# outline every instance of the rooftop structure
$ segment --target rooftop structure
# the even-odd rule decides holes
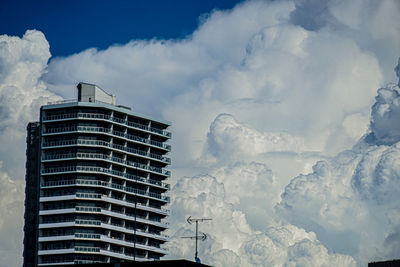
[[[157,260],[168,253],[162,246],[169,239],[162,232],[169,227],[165,219],[170,212],[164,206],[170,201],[166,193],[170,186],[164,181],[171,175],[167,168],[171,161],[167,156],[172,147],[166,142],[172,137],[168,130],[169,122],[152,118],[132,111],[128,108],[115,105],[116,99],[95,85],[84,83],[78,84],[78,100],[53,103],[43,106],[40,111],[40,121],[28,124],[27,149],[24,254],[24,266],[47,266],[83,263],[108,263],[112,262]]]

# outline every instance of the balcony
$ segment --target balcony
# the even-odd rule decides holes
[[[81,213],[101,214],[112,217],[128,220],[132,222],[135,221],[136,216],[136,221],[146,224],[150,224],[164,229],[168,228],[168,222],[152,219],[142,216],[120,212],[115,210],[110,210],[104,209],[100,207],[84,206],[78,206],[74,209],[64,209],[46,210],[49,211],[54,211],[61,212],[65,214],[70,213],[74,213],[76,212]],[[42,210],[39,211],[39,215],[44,215]],[[63,223],[71,224],[71,222],[58,222]],[[51,224],[55,224],[57,222],[51,222]],[[46,227],[41,226],[45,229]],[[50,226],[46,228],[51,228]],[[41,225],[46,223],[42,223]]]
[[[85,247],[75,246],[74,249],[75,251],[84,252],[100,252],[101,249],[98,247]]]
[[[73,219],[69,220],[54,222],[45,222],[39,223],[39,229],[57,228],[63,227],[67,227],[74,226],[75,224]],[[39,210],[39,215],[43,215],[40,212]],[[71,213],[75,211],[73,210],[72,210]]]
[[[81,193],[77,193],[75,194],[62,195],[52,196],[46,196],[40,197],[40,202],[47,202],[62,201],[67,200],[80,199],[82,198],[96,200],[101,200],[101,194]],[[48,210],[43,210],[43,212],[47,211]],[[53,209],[56,210],[58,209]]]
[[[116,258],[128,260],[132,260],[132,255],[127,253],[126,254],[121,252],[122,251],[109,250],[98,247],[74,246],[76,247],[70,248],[60,248],[54,249],[40,250],[38,251],[38,255],[44,255],[67,254],[97,254],[115,257]],[[154,248],[149,246],[145,246],[152,249],[153,250],[156,249],[158,253],[165,254],[166,254],[166,251],[162,249]],[[147,258],[136,256],[137,259],[143,261],[148,260]],[[47,263],[39,264],[39,266],[45,266],[49,264],[49,262],[45,262]],[[137,247],[139,248],[139,244]]]
[[[43,143],[41,148],[50,148],[59,147],[72,146],[81,145],[88,146],[86,145],[92,146],[96,146],[115,149],[121,152],[126,152],[132,154],[136,156],[140,156],[152,160],[156,160],[168,164],[172,163],[171,162],[170,158],[164,157],[158,154],[146,152],[142,150],[135,149],[115,144],[100,140],[93,140],[77,139],[75,140],[70,140],[48,141]]]
[[[60,209],[46,210],[46,212],[54,211],[61,212],[65,214],[78,212],[79,213],[84,213],[101,214],[121,219],[125,219],[131,221],[131,222],[135,220],[135,215],[117,211],[115,210],[110,210],[104,209],[100,207],[84,206],[78,206],[73,209]],[[136,220],[141,223],[154,225],[165,229],[168,228],[169,223],[162,220],[158,220],[149,218],[142,216],[137,215]],[[49,224],[64,223],[69,226],[74,220],[71,221],[49,222]],[[43,215],[44,210],[40,210],[38,215]],[[42,223],[39,225],[48,224],[46,223]],[[42,226],[42,228],[47,228],[45,227]]]
[[[108,121],[114,123],[123,125],[133,129],[139,130],[155,134],[160,135],[164,137],[171,138],[171,133],[165,130],[160,129],[152,127],[142,124],[123,120],[119,118],[113,117],[109,115],[96,113],[65,113],[67,114],[56,115],[52,115],[41,118],[43,122],[48,122],[59,121],[79,119],[98,120]]]
[[[40,197],[40,202],[49,202],[58,201],[80,199],[84,198],[82,199],[100,200],[108,203],[112,203],[133,208],[137,207],[144,210],[150,211],[164,215],[168,215],[169,211],[151,207],[137,203],[131,202],[133,201],[122,200],[104,195],[92,193],[76,193],[74,194],[56,196],[52,196]],[[69,210],[73,211],[73,208],[61,208],[63,209],[40,210],[40,215],[60,214],[65,213],[65,210]],[[143,191],[143,196],[148,196],[148,192]],[[158,200],[163,200],[162,198],[170,198],[163,196],[158,196],[161,198]]]
[[[98,207],[84,206],[79,206],[75,207],[75,210],[79,212],[80,210],[80,212],[95,213],[101,213],[102,209],[103,208]]]
[[[42,250],[38,250],[38,255],[49,255],[62,254],[66,254],[73,253],[75,251],[74,248],[62,248],[60,249],[54,249]]]
[[[125,219],[127,220],[134,221],[135,219],[135,218],[134,214],[127,214],[122,212],[114,211],[116,210],[111,211],[103,209],[102,209],[101,213],[105,215],[110,216],[121,219]],[[145,217],[136,215],[136,222],[137,221],[145,224],[149,224],[166,229],[167,228],[168,228],[169,223],[167,222],[159,221],[150,219],[150,218]]]
[[[124,178],[146,184],[163,188],[164,189],[169,189],[169,184],[156,180],[146,178],[121,172],[100,167],[77,166],[65,166],[67,167],[62,167],[48,168],[42,169],[41,174],[44,175],[51,175],[63,173],[84,172],[96,173],[100,173],[109,175],[114,176],[117,178]],[[170,200],[166,198],[165,200]]]
[[[115,238],[111,238],[107,236],[103,235],[101,236],[101,240],[106,242],[120,245],[125,246],[127,246],[132,247],[134,243],[137,249],[138,248],[140,249],[153,251],[159,253],[166,254],[167,252],[167,250],[162,248],[151,246],[143,242],[135,242],[132,240],[121,239]]]
[[[49,223],[43,223],[39,224],[39,229],[53,228],[70,227],[76,226],[77,227],[81,226],[84,227],[97,227],[101,228],[129,234],[135,234],[134,228],[128,227],[122,227],[124,226],[104,222],[100,220],[92,220],[76,219],[69,222]],[[168,241],[169,237],[166,235],[160,233],[156,233],[142,230],[137,228],[136,233],[139,236],[147,237],[164,241]]]
[[[40,197],[40,202],[62,201],[65,200],[81,199],[82,198],[96,200],[102,200],[111,203],[128,206],[130,206],[125,203],[129,203],[135,205],[132,202],[118,199],[99,194],[91,193],[78,193],[74,194],[64,195],[50,196]],[[160,194],[153,193],[135,189],[135,192],[132,192],[136,195],[139,195],[159,200],[166,201],[166,203],[169,199],[169,197],[163,196]]]
[[[135,232],[134,228],[128,227],[123,227],[119,225],[102,223],[101,226],[103,229],[107,229],[115,231],[122,232],[134,235],[135,233]],[[139,236],[147,237],[163,241],[168,241],[169,239],[168,235],[154,233],[147,231],[142,230],[140,229],[136,229],[136,233]]]
[[[146,243],[147,242],[142,242],[120,238],[106,236],[106,235],[97,234],[81,233],[76,233],[73,235],[63,235],[51,237],[39,237],[39,242],[59,240],[65,241],[66,240],[92,240],[96,241],[96,240],[127,247],[131,247],[135,246],[137,248],[149,251],[153,251],[159,253],[166,254],[168,250],[158,247],[160,246],[152,246]],[[74,249],[75,251],[92,252],[99,252],[99,248],[89,247],[81,247],[75,246]],[[121,252],[113,251],[115,253],[119,253]]]
[[[39,210],[39,215],[53,215],[69,213],[73,213],[75,210],[75,208],[62,208],[58,209],[54,209],[44,210]],[[75,198],[70,196],[66,196],[61,200],[66,200],[73,199]],[[44,202],[46,200],[43,200],[42,197],[40,201]]]
[[[37,266],[53,266],[60,265],[60,266],[64,265],[68,265],[75,264],[75,263],[73,260],[72,262],[67,260],[63,261],[56,260],[54,261],[48,261],[40,263],[39,262]]]
[[[79,132],[85,132],[102,134],[103,133],[123,138],[132,141],[152,146],[158,148],[165,149],[163,150],[171,151],[171,146],[164,143],[140,137],[122,132],[112,130],[108,128],[99,127],[83,126],[72,126],[70,127],[47,128],[43,133],[43,135],[62,134],[72,133]]]
[[[99,160],[104,160],[110,162],[118,163],[130,167],[132,167],[147,171],[153,172],[157,174],[161,174],[170,177],[170,171],[165,170],[162,168],[147,165],[121,159],[117,157],[112,157],[107,155],[95,153],[83,153],[80,152],[76,153],[70,153],[66,154],[54,153],[47,153],[41,162],[57,161],[64,160],[82,159]]]
[[[69,180],[49,181],[41,183],[41,188],[48,188],[66,186],[77,186],[81,185],[90,186],[100,187],[114,189],[117,191],[134,195],[140,195],[157,199],[158,200],[163,200],[165,201],[170,199],[168,197],[158,193],[149,192],[131,187],[128,187],[113,183],[102,181],[95,180],[79,179],[74,180]],[[163,211],[168,212],[167,209]],[[150,209],[159,210],[154,208]]]

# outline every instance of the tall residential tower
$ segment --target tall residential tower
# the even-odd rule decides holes
[[[127,107],[115,105],[115,96],[108,94],[95,85],[80,82],[78,86],[78,100],[50,104],[42,107],[40,113],[40,121],[28,124],[27,148],[24,253],[24,267],[83,263],[128,261],[141,261],[158,259],[167,253],[162,245],[169,240],[162,232],[169,227],[165,221],[168,211],[164,207],[170,199],[165,194],[169,189],[169,185],[164,181],[171,175],[167,169],[171,159],[165,156],[172,149],[167,143],[171,136],[167,130],[169,122],[152,118],[132,111]]]

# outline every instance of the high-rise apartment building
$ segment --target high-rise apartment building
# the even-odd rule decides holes
[[[168,211],[164,207],[170,199],[166,194],[170,187],[165,181],[171,174],[166,169],[171,161],[166,155],[172,149],[167,143],[171,136],[167,130],[169,122],[152,118],[132,111],[126,107],[115,105],[115,97],[106,93],[95,85],[80,83],[78,87],[78,100],[49,104],[41,108],[40,121],[28,124],[27,139],[26,187],[24,242],[24,267],[84,263],[128,261],[142,261],[158,259],[167,253],[162,245],[169,239],[162,233],[168,226],[165,221]]]

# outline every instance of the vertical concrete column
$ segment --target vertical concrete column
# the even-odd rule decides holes
[[[110,127],[111,131],[113,130],[113,126],[112,119],[114,114],[112,110],[109,114],[110,118]],[[114,144],[113,143],[113,137],[110,137],[109,140],[110,145]],[[113,156],[113,151],[114,150],[110,149],[110,153],[109,155],[111,159]],[[110,168],[111,170],[111,165]]]
[[[127,130],[128,130],[126,126],[128,118],[128,117],[125,113],[124,118],[124,122],[125,126],[124,129],[124,133],[127,134]]]

